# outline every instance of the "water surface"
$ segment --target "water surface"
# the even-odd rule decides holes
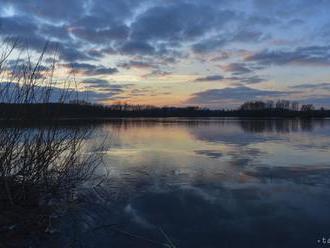
[[[109,173],[109,180],[102,189],[97,189],[97,197],[89,204],[80,208],[78,224],[80,229],[79,242],[85,247],[162,247],[160,245],[113,231],[112,226],[160,243],[166,241],[162,229],[178,247],[325,247],[318,243],[324,237],[330,239],[330,120],[289,120],[277,119],[273,120],[257,119],[177,119],[130,120],[126,119],[112,121],[97,128],[96,139],[107,138],[111,145],[105,156],[105,165]]]

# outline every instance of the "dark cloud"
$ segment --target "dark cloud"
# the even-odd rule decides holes
[[[0,11],[5,12],[9,7],[14,10],[14,16],[1,17],[1,35],[13,35],[30,40],[34,47],[41,47],[46,40],[59,42],[60,58],[67,61],[90,60],[97,59],[108,53],[119,53],[129,55],[157,55],[161,56],[172,53],[173,57],[177,58],[180,54],[180,49],[187,47],[198,53],[212,52],[232,42],[260,42],[271,36],[262,27],[274,25],[278,21],[281,11],[314,9],[318,6],[329,6],[320,0],[318,5],[305,1],[298,4],[295,0],[284,3],[272,2],[262,3],[262,1],[254,0],[251,6],[255,12],[249,12],[245,2],[218,1],[210,0],[205,1],[195,0],[191,1],[181,0],[177,1],[125,0],[92,0],[86,1],[76,0],[68,1],[60,0],[56,1],[28,0],[24,1],[14,0],[2,0]],[[286,23],[293,25],[303,19],[295,16],[289,16]],[[90,50],[92,46],[97,46],[100,50]]]
[[[47,37],[47,39],[49,39],[54,40],[58,42],[62,42],[64,41],[70,43],[71,41],[70,32],[68,32],[68,27],[65,25],[58,25],[60,26],[44,24],[40,26],[39,29],[38,33],[42,35],[43,37]]]
[[[149,55],[155,53],[156,49],[153,46],[146,42],[140,41],[128,41],[121,46],[120,45],[119,50],[122,54],[135,55]]]
[[[96,102],[100,102],[108,100],[116,100],[126,98],[120,95],[130,89],[133,85],[131,84],[116,83],[110,82],[106,80],[95,78],[90,78],[82,81],[81,82],[82,86],[86,87],[83,93],[87,98],[88,96],[88,101]]]
[[[24,78],[28,78],[30,77],[35,79],[39,79],[44,78],[46,73],[50,71],[51,71],[51,67],[41,64],[38,65],[26,60],[22,59],[17,59],[15,60],[8,60],[3,66],[3,70],[8,72],[11,76],[12,81],[14,79],[21,80]]]
[[[92,60],[96,59],[79,50],[66,46],[59,46],[63,48],[60,48],[58,49],[59,53],[59,58],[65,61],[75,61],[88,60]]]
[[[111,91],[120,93],[124,91],[124,89],[128,88],[132,86],[132,84],[118,84],[110,83],[109,81],[101,79],[94,78],[90,78],[82,81],[81,81],[83,85],[88,87],[93,88],[99,89],[104,91],[105,90],[109,90]]]
[[[144,87],[146,88],[136,89],[130,90],[132,91],[128,94],[132,97],[136,97],[150,95],[153,93],[151,89],[149,88],[148,88]]]
[[[0,17],[0,27],[1,35],[13,36],[28,37],[35,35],[36,28],[35,24],[35,20],[31,17],[23,17],[17,16],[19,17]]]
[[[131,60],[127,62],[125,62],[118,64],[118,67],[122,67],[126,69],[137,68],[157,68],[157,65],[153,64],[155,63],[144,61]]]
[[[97,30],[95,29],[89,29],[85,27],[81,27],[73,28],[71,29],[71,33],[77,37],[81,39],[86,40],[94,44],[105,44],[110,43],[114,41],[125,41],[128,37],[129,32],[129,28],[125,25],[119,25],[117,26],[109,27],[102,29]]]
[[[306,83],[308,84],[303,84],[292,86],[289,88],[296,89],[313,90],[313,89],[328,90],[330,90],[330,83]]]
[[[225,77],[221,75],[211,75],[203,77],[200,77],[194,80],[194,82],[208,82],[221,81],[226,79],[228,80],[235,81],[239,82],[240,85],[249,84],[255,84],[260,83],[265,81],[265,79],[255,75],[254,76],[250,76],[242,75],[239,74],[234,76],[229,77]],[[243,74],[242,72],[241,74]]]
[[[307,47],[299,47],[293,50],[288,51],[276,50],[266,50],[246,56],[244,61],[251,61],[259,63],[263,65],[284,65],[288,64],[307,65],[330,66],[330,46],[309,46]]]
[[[259,25],[263,26],[267,26],[278,23],[278,20],[276,18],[268,16],[265,16],[258,14],[247,17],[247,22],[245,23],[251,26]]]
[[[70,63],[68,64],[62,64],[62,66],[63,66],[70,69],[74,72],[82,73],[82,74],[91,76],[96,75],[110,75],[114,74],[118,72],[118,69],[116,68],[107,67],[85,63]]]
[[[161,69],[154,69],[156,70],[152,70],[151,72],[144,75],[143,76],[144,78],[155,77],[161,77],[166,76],[171,74],[171,72],[169,71],[165,71]]]
[[[218,106],[232,104],[230,105],[240,104],[245,101],[249,100],[249,101],[258,99],[278,97],[284,97],[289,95],[289,92],[266,90],[262,90],[251,88],[244,86],[239,87],[218,89],[211,89],[193,94],[191,98],[186,102],[189,104],[193,104],[211,106]]]
[[[236,11],[233,4],[226,3],[227,9],[223,2],[209,1],[172,1],[166,2],[145,0],[141,1],[123,0],[114,0],[110,1],[100,0],[83,1],[73,0],[69,3],[62,0],[51,2],[38,0],[16,1],[3,0],[4,4],[12,7],[15,11],[16,16],[0,18],[3,27],[2,34],[13,35],[19,35],[26,38],[34,39],[32,43],[36,43],[37,36],[41,43],[47,39],[61,43],[59,47],[62,51],[61,58],[68,61],[87,60],[101,57],[106,51],[114,53],[147,55],[152,54],[160,55],[177,50],[187,42],[192,44],[193,51],[200,53],[213,51],[233,41],[238,42],[261,42],[266,36],[261,29],[254,28],[255,25],[270,25],[275,23],[274,18],[260,12],[253,15],[245,15]],[[242,22],[248,27],[235,29],[230,32],[224,28],[229,22]],[[86,41],[93,45],[103,46],[99,51],[92,50],[86,53]],[[269,5],[277,8],[281,4],[271,3]],[[262,8],[262,4],[258,2],[255,7]],[[290,20],[300,20],[297,18],[290,18]]]
[[[228,59],[230,56],[229,52],[223,51],[219,53],[221,54],[219,55],[218,55],[211,59],[211,61],[219,61]]]
[[[240,81],[247,84],[255,84],[260,83],[265,81],[266,80],[257,76],[253,76],[251,77],[241,78],[241,80]]]
[[[249,73],[253,71],[245,64],[243,63],[233,63],[223,66],[221,66],[222,69],[227,72],[231,72],[234,75],[239,75]]]
[[[269,16],[283,18],[293,18],[291,17],[300,18],[307,18],[314,15],[319,14],[327,14],[327,10],[329,9],[330,5],[330,1],[318,0],[313,1],[305,0],[298,0],[300,1],[292,0],[285,1],[267,0],[268,1],[260,0],[253,0],[254,7],[257,11]]]
[[[220,28],[232,18],[234,17],[234,13],[227,10],[220,10],[211,6],[202,3],[196,4],[192,4],[178,1],[177,2],[162,6],[157,6],[149,9],[139,16],[136,21],[132,25],[132,39],[155,41],[162,40],[173,41],[193,39],[200,37],[206,33]]]
[[[64,0],[53,1],[33,0],[19,1],[21,0],[3,0],[4,3],[9,4],[17,9],[17,11],[24,13],[31,13],[32,15],[50,20],[68,20],[73,19],[79,17],[80,14],[85,12],[84,9],[84,4],[79,0],[72,0],[68,1]]]
[[[90,79],[83,80],[82,82],[83,84],[87,84],[89,87],[96,88],[102,88],[111,87],[110,83],[106,80],[98,79],[94,78],[90,78]]]
[[[90,60],[94,57],[88,55],[81,49],[80,45],[71,40],[63,27],[58,27],[46,24],[42,25],[33,17],[19,16],[12,17],[0,17],[0,34],[2,38],[8,38],[4,41],[9,42],[15,41],[19,43],[19,47],[23,49],[32,49],[39,52],[47,45],[46,53],[52,53],[56,50],[60,59],[67,61],[86,60]]]
[[[196,53],[204,53],[213,52],[224,46],[228,41],[227,39],[220,36],[220,37],[207,38],[192,45],[192,50]]]
[[[192,50],[196,53],[205,53],[217,51],[219,49],[224,47],[225,46],[234,42],[239,42],[243,43],[252,42],[259,42],[264,41],[270,38],[270,35],[268,35],[260,31],[251,30],[245,29],[239,29],[234,32],[235,33],[227,32],[219,35],[219,34],[212,37],[209,37],[201,40],[192,45]]]
[[[271,37],[269,35],[265,35],[263,32],[254,30],[238,30],[236,34],[234,34],[233,39],[232,37],[231,41],[238,42],[258,42],[263,41]]]
[[[110,22],[112,23],[124,20],[133,14],[135,9],[148,1],[140,0],[142,1],[124,0],[113,0],[109,1],[105,0],[90,0],[92,1],[72,0],[68,1],[64,0],[51,1],[35,0],[28,0],[24,1],[16,0],[2,0],[2,4],[13,6],[19,13],[28,13],[39,18],[54,22],[58,21],[63,22],[70,22],[74,23],[76,22],[92,26],[94,25],[94,23],[98,25],[102,23],[105,25]],[[97,18],[87,18],[91,16]]]
[[[57,87],[52,87],[50,91],[48,86],[35,85],[33,91],[33,98],[32,102],[36,103],[45,101],[45,92],[49,97],[49,102],[58,102],[63,100],[63,95],[65,95],[65,101],[69,102],[69,101],[78,99],[93,102],[100,102],[108,100],[115,100],[123,97],[119,95],[132,87],[132,84],[121,84],[111,83],[105,80],[98,79],[94,78],[90,78],[85,80],[81,82],[81,86],[84,86],[84,90],[65,89]],[[17,101],[17,94],[21,94],[24,90],[20,84],[12,82],[0,82],[0,90],[6,89],[6,94],[2,94],[0,100],[3,102],[13,102]]]
[[[301,25],[305,23],[302,19],[293,19],[289,21],[288,24],[289,25],[293,26],[297,26]]]
[[[216,81],[220,81],[224,79],[225,78],[221,75],[211,75],[204,77],[200,77],[194,80],[196,82],[205,82]]]
[[[61,101],[61,97],[66,94],[66,101],[75,100],[73,99],[77,96],[72,94],[73,90],[64,90],[56,87],[52,87],[52,90],[49,90],[49,87],[46,87],[37,85],[33,85],[33,90],[29,87],[25,87],[19,83],[2,81],[0,84],[0,89],[1,93],[6,92],[5,94],[1,94],[0,101],[4,103],[17,103],[22,101],[22,95],[29,97],[29,102],[33,103],[37,103],[44,102],[46,93],[47,91],[47,102],[57,102]]]
[[[253,76],[237,76],[227,78],[229,79],[240,82],[240,83],[247,84],[255,84],[260,83],[265,81],[265,79],[255,75]]]
[[[111,75],[118,72],[118,69],[116,68],[106,67],[100,66],[102,67],[98,67],[91,71],[87,71],[86,74],[89,75]]]
[[[88,2],[90,2],[89,15],[95,17],[99,17],[99,24],[106,25],[113,23],[123,23],[128,20],[131,20],[135,13],[138,8],[143,7],[151,3],[151,0],[142,0],[138,1],[134,0],[93,0]]]
[[[299,100],[300,103],[312,104],[317,106],[320,107],[325,107],[329,108],[330,106],[330,95],[326,95],[328,96],[316,96],[308,97],[304,99]]]
[[[326,45],[329,40],[329,19],[327,11],[330,6],[328,1],[290,0],[283,2],[272,0],[231,1],[227,0],[180,0],[176,1],[148,0],[73,0],[69,1],[19,0],[0,0],[0,39],[10,41],[17,39],[31,50],[40,52],[49,40],[49,54],[56,49],[60,62],[84,75],[92,76],[101,75],[113,75],[118,69],[99,64],[107,58],[106,55],[114,55],[117,66],[127,69],[134,68],[145,68],[149,70],[143,77],[163,76],[175,71],[175,64],[184,59],[191,60],[197,57],[202,61],[214,62],[226,59],[232,63],[222,67],[228,76],[214,75],[198,78],[197,82],[217,81],[227,79],[243,85],[262,83],[265,79],[257,75],[256,71],[271,65],[297,65],[330,66],[330,46]],[[314,88],[328,89],[326,85],[311,88],[305,85],[300,88],[306,90]],[[237,42],[246,53],[238,52]],[[276,46],[271,49],[263,49],[271,45]],[[209,59],[210,54],[214,59]]]

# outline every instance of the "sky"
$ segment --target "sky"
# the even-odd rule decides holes
[[[0,40],[3,48],[13,37],[26,45],[32,58],[36,58],[47,42],[56,48],[56,70],[54,76],[60,82],[66,79],[69,72],[74,72],[75,79],[79,84],[79,90],[85,92],[89,101],[107,104],[118,102],[164,106],[182,106],[195,105],[211,108],[233,108],[248,100],[258,100],[281,99],[296,100],[302,103],[313,103],[318,106],[330,107],[330,1],[326,0],[161,0],[60,0],[53,1],[36,0],[0,0]],[[17,50],[12,56],[25,58]],[[45,61],[52,56],[52,52],[46,52]],[[6,65],[7,70],[13,70],[10,61]]]

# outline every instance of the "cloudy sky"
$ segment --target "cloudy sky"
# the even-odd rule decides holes
[[[88,92],[90,101],[109,103],[116,101],[128,102],[134,104],[173,105],[177,106],[198,105],[214,108],[238,106],[242,101],[261,99],[292,99],[330,107],[330,1],[326,0],[157,0],[58,0],[54,1],[36,0],[0,0],[0,37],[3,47],[6,42],[14,37],[27,44],[32,57],[38,54],[47,41],[57,48],[57,67],[55,75],[59,81],[65,79],[68,73],[74,70],[76,79],[81,84],[81,90]]]

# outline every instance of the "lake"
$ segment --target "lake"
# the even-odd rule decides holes
[[[279,119],[190,119],[170,118],[168,119],[120,119],[111,121],[96,127],[94,141],[105,139],[110,148],[105,151],[104,168],[100,168],[97,173],[108,172],[108,180],[99,187],[92,188],[94,193],[90,201],[83,203],[68,216],[69,221],[63,227],[66,232],[66,240],[73,239],[82,247],[164,247],[161,243],[169,243],[168,238],[178,247],[327,247],[321,243],[330,236],[330,119],[317,120]]]

